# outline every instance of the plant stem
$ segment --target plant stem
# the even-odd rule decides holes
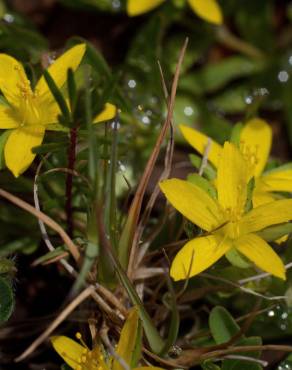
[[[77,132],[78,131],[77,127],[72,127],[70,130],[70,142],[68,150],[68,169],[70,170],[67,175],[66,182],[66,202],[65,207],[67,218],[67,231],[68,235],[72,238],[73,234],[73,216],[72,201],[73,181],[73,177],[72,173],[74,170],[75,163],[76,157]]]

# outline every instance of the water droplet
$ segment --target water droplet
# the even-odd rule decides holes
[[[112,3],[112,8],[115,10],[119,10],[121,8],[121,4],[120,0],[113,0]]]
[[[268,316],[270,317],[274,317],[275,316],[275,312],[273,310],[269,310],[271,311],[268,311]]]
[[[289,75],[287,71],[283,70],[279,72],[278,75],[278,80],[282,83],[286,83],[288,81],[289,77]]]
[[[53,52],[49,54],[47,58],[47,62],[49,66],[50,65],[54,63],[57,58],[57,57],[56,53]]]
[[[287,312],[283,312],[281,315],[281,318],[284,319],[288,318],[288,313]]]
[[[126,172],[126,167],[123,163],[119,161],[118,163],[120,171],[125,172]]]
[[[4,20],[8,23],[13,23],[14,21],[14,16],[8,13],[6,13],[3,17]]]
[[[128,85],[131,89],[135,88],[137,84],[135,80],[132,79],[128,81]]]
[[[184,109],[184,114],[187,116],[192,116],[194,113],[194,111],[192,107],[188,106],[187,105]]]
[[[151,124],[150,123],[150,121],[149,117],[145,115],[145,116],[142,117],[142,122],[147,125]]]
[[[251,96],[247,96],[245,99],[246,104],[249,104],[247,105],[252,104],[253,100],[253,97]]]
[[[292,54],[290,57],[289,55],[288,61],[291,66],[292,64]]]

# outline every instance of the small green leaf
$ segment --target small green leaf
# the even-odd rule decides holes
[[[67,74],[67,84],[70,107],[72,114],[74,114],[75,109],[77,101],[77,90],[73,72],[71,68],[69,68]]]
[[[203,174],[207,177],[208,180],[212,180],[216,178],[216,172],[210,164],[206,164],[208,165],[204,168],[204,170]],[[195,168],[199,169],[201,165],[202,159],[201,157],[194,154],[190,154],[189,157],[191,162],[194,166]]]
[[[180,80],[180,88],[189,92],[197,94],[201,94],[204,92],[212,92],[221,88],[228,84],[231,81],[241,77],[252,75],[262,69],[265,65],[260,61],[254,61],[249,59],[249,58],[238,56],[228,58],[224,58],[221,62],[209,64],[198,72],[188,74]]]
[[[250,212],[248,211],[252,210],[253,206],[252,197],[253,199],[253,193],[255,186],[255,180],[253,176],[248,183],[247,186],[247,197],[245,207],[245,212]]]
[[[5,145],[9,135],[10,135],[11,131],[12,130],[6,130],[0,137],[0,169],[3,169],[5,167],[4,150]]]
[[[223,361],[222,366],[222,370],[262,370],[262,366],[258,364],[251,361],[247,361],[236,359],[227,359]],[[258,346],[262,345],[262,339],[259,337],[250,337],[248,338],[242,338],[238,343],[238,345],[243,346]],[[250,358],[259,358],[261,354],[261,352],[260,351],[254,352],[256,351],[248,352],[249,351],[240,353],[241,356],[246,356]]]
[[[257,236],[258,235],[262,238],[268,242],[274,241],[282,237],[291,233],[292,231],[292,223],[285,223],[278,225],[269,227],[261,231],[257,232]]]
[[[187,181],[188,181],[195,185],[199,187],[203,190],[207,192],[213,199],[217,199],[217,192],[214,186],[207,180],[198,174],[196,173],[192,173],[194,174],[189,174],[187,177]]]
[[[231,134],[230,141],[238,147],[239,147],[240,143],[240,134],[243,127],[243,124],[240,122],[233,126]]]
[[[61,123],[67,123],[68,126],[68,124],[70,121],[70,113],[66,102],[59,88],[47,70],[44,70],[43,75],[47,83],[50,90],[56,101],[58,105],[59,106],[64,118],[64,122]]]
[[[250,264],[245,257],[238,252],[235,248],[230,249],[225,255],[229,262],[233,265],[240,268],[248,268],[251,266]]]
[[[8,274],[12,273],[16,270],[14,261],[11,259],[5,258],[1,258],[0,261],[0,274]]]
[[[221,344],[229,341],[233,336],[239,332],[240,328],[231,315],[225,308],[220,306],[215,306],[211,312],[209,318],[209,325],[211,332],[216,344]]]
[[[202,369],[205,370],[220,370],[221,368],[217,365],[212,362],[212,360],[207,360],[202,364],[201,365]]]
[[[61,247],[58,247],[54,250],[49,252],[42,256],[36,259],[33,264],[34,266],[40,264],[41,264],[52,259],[57,257],[61,255],[66,251],[65,248],[60,246]]]
[[[0,323],[2,323],[8,320],[12,313],[14,306],[14,297],[11,285],[10,284],[7,280],[1,277],[0,278]]]

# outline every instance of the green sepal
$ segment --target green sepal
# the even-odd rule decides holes
[[[77,91],[76,84],[74,76],[73,70],[70,68],[67,73],[67,84],[69,101],[71,112],[73,116],[75,111],[77,100]]]
[[[217,193],[216,189],[212,184],[212,183],[208,181],[208,180],[196,173],[192,173],[194,174],[189,174],[187,177],[187,181],[199,187],[203,190],[208,193],[208,195],[214,199],[217,199]]]
[[[269,227],[257,232],[257,235],[264,239],[265,241],[270,242],[274,241],[282,237],[291,233],[292,231],[292,223],[285,223]]]
[[[59,117],[60,121],[60,123],[66,125],[64,126],[68,126],[70,122],[70,112],[67,105],[66,101],[63,96],[60,90],[51,76],[47,70],[44,70],[43,75],[52,94],[62,113],[63,117]]]
[[[204,169],[203,173],[206,177],[209,180],[213,180],[215,179],[217,175],[216,172],[212,166],[208,163]],[[194,166],[195,168],[199,169],[201,165],[202,161],[202,159],[201,157],[194,154],[190,154],[189,157],[191,162]]]
[[[240,137],[241,131],[243,127],[243,125],[240,121],[233,126],[231,133],[230,142],[232,143],[239,148],[240,146]]]
[[[247,185],[247,197],[245,207],[245,211],[246,213],[252,210],[253,206],[253,200],[252,202],[253,196],[253,194],[255,186],[255,179],[253,176],[249,181]]]
[[[14,300],[14,296],[10,282],[6,279],[2,277],[0,277],[0,303],[1,301],[0,308],[0,323],[2,323],[8,320],[11,315],[12,314],[15,302]]]
[[[11,132],[11,130],[6,130],[0,137],[0,169],[3,169],[5,166],[4,149],[6,142]]]
[[[229,262],[234,266],[241,268],[249,268],[251,265],[244,256],[239,253],[235,248],[233,248],[229,250],[225,255]]]

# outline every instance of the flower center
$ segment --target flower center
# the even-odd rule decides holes
[[[243,141],[240,141],[240,150],[247,164],[249,173],[252,175],[254,174],[256,165],[259,163],[258,150],[259,150],[258,145],[254,145],[254,146],[247,145],[247,143]]]
[[[231,239],[234,240],[239,238],[240,234],[240,223],[239,223],[241,216],[240,212],[235,211],[237,210],[231,209],[226,209],[225,212],[227,222],[226,223],[222,228],[218,229],[218,233],[225,238]]]
[[[17,87],[19,92],[18,96],[19,98],[18,115],[18,120],[21,127],[28,125],[35,125],[41,123],[41,112],[39,108],[38,93],[37,91],[32,91],[30,81],[24,76],[22,71],[20,70],[19,66],[15,66],[15,70],[19,71],[19,82],[17,83]]]

